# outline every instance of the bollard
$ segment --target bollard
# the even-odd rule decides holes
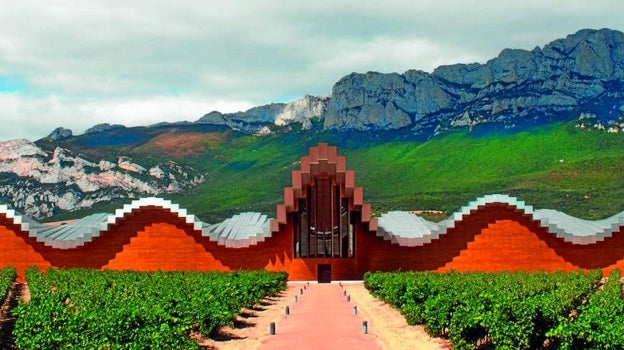
[[[347,294],[346,290],[344,290],[343,293],[344,296],[348,295]]]
[[[357,309],[357,305],[354,305],[353,308],[353,314],[356,315],[357,315],[357,311],[358,313]]]
[[[275,322],[271,322],[270,325],[270,335],[275,335]]]
[[[306,284],[305,286],[304,284],[304,290],[308,289],[307,288]]]
[[[350,295],[347,295],[347,302],[350,302]]]
[[[310,284],[308,281],[307,283],[308,287]]]
[[[303,289],[300,289],[300,294],[303,294]]]
[[[298,302],[298,297],[299,296],[295,295],[295,300],[294,298],[295,303]]]
[[[285,314],[288,315],[290,314],[289,306],[286,306],[285,309]]]
[[[368,328],[368,326],[367,321],[363,321],[362,324],[362,332],[363,334],[367,334]]]

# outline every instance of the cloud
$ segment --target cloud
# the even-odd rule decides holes
[[[407,70],[416,68],[430,72],[439,65],[463,62],[473,62],[481,58],[478,54],[458,51],[461,48],[441,45],[424,38],[412,38],[398,39],[390,37],[380,36],[364,42],[351,42],[337,43],[326,49],[329,59],[317,63],[312,67],[314,71],[328,70],[338,74],[353,71],[365,72],[372,67],[383,72],[403,72]]]
[[[483,62],[495,56],[505,47],[531,49],[586,27],[622,29],[621,14],[624,10],[624,2],[617,0],[551,0],[547,1],[467,0],[391,0],[380,2],[309,0],[157,1],[102,1],[0,1],[0,80],[18,76],[19,88],[0,88],[0,122],[6,125],[0,138],[45,136],[53,124],[80,130],[93,124],[90,119],[134,125],[150,122],[192,119],[217,107],[260,105],[306,94],[326,95],[341,77],[355,71],[403,72],[409,69],[431,70],[441,64]],[[45,124],[37,116],[47,116]]]
[[[253,104],[245,101],[223,100],[208,100],[204,98],[181,96],[158,96],[118,100],[94,101],[66,101],[57,96],[35,97],[25,97],[19,94],[0,94],[0,111],[5,128],[0,129],[0,141],[18,138],[26,138],[32,140],[36,140],[44,137],[57,127],[71,128],[74,134],[81,134],[89,127],[101,123],[120,124],[128,126],[144,126],[166,121],[172,122],[181,121],[195,121],[208,112],[215,110],[226,112],[235,112],[251,108]]]

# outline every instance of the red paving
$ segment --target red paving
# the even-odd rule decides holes
[[[293,300],[290,306],[290,315],[284,315],[280,321],[276,322],[276,332],[262,343],[260,349],[352,349],[382,349],[373,337],[362,333],[362,324],[364,320],[353,312],[353,304],[348,302],[341,288],[338,283],[324,284],[312,283],[305,288],[304,295],[298,294],[298,303]],[[300,288],[304,288],[303,283]]]

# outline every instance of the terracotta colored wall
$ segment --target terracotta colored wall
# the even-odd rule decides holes
[[[0,267],[11,266],[15,267],[19,277],[19,281],[23,281],[24,271],[30,266],[35,265],[42,269],[48,268],[51,264],[47,261],[21,236],[15,233],[19,232],[19,228],[11,224],[6,220],[0,217],[0,240],[1,244],[0,263]]]
[[[0,217],[0,237],[2,244],[0,255],[0,266],[12,265],[16,267],[21,277],[26,267],[34,265],[44,268],[51,266],[146,270],[222,270],[253,269],[284,270],[288,272],[291,280],[305,280],[316,279],[317,264],[332,264],[332,279],[359,279],[366,271],[429,270],[445,271],[450,270],[483,271],[516,270],[564,270],[601,268],[606,273],[616,267],[624,269],[624,233],[619,232],[601,242],[586,246],[573,245],[555,237],[510,207],[500,204],[489,204],[486,208],[470,215],[439,239],[422,247],[402,247],[391,243],[366,230],[364,224],[356,228],[356,257],[337,259],[320,258],[310,259],[293,259],[292,227],[288,224],[282,226],[280,232],[250,248],[226,248],[202,236],[190,226],[166,210],[156,207],[147,207],[127,217],[100,237],[82,247],[66,250],[50,248],[30,237],[7,219]]]
[[[502,204],[490,204],[484,209],[473,213],[439,239],[422,247],[401,247],[364,234],[365,246],[358,251],[369,256],[368,267],[371,271],[414,270],[430,270],[447,271],[452,269],[466,271],[540,270],[602,269],[605,275],[614,267],[624,268],[624,233],[616,232],[612,237],[591,245],[574,245],[554,236],[512,208]]]
[[[131,269],[143,271],[168,270],[220,270],[225,271],[229,270],[199,243],[184,229],[171,224],[159,222],[148,226],[131,238],[115,256],[115,257],[102,267],[106,269]]]
[[[486,272],[521,270],[530,271],[541,270],[554,271],[558,270],[565,271],[574,270],[578,268],[569,262],[565,261],[555,250],[547,245],[545,241],[541,240],[538,235],[516,221],[510,220],[497,220],[475,236],[474,241],[469,242],[466,249],[462,250],[459,255],[438,270],[442,272],[451,270],[460,271],[488,271]]]

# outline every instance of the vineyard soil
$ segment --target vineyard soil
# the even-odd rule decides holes
[[[16,318],[12,315],[12,311],[17,304],[19,299],[24,300],[25,297],[29,297],[28,289],[27,285],[13,281],[7,291],[1,306],[0,309],[0,348],[5,350],[16,349],[14,338],[12,334],[15,324]]]

